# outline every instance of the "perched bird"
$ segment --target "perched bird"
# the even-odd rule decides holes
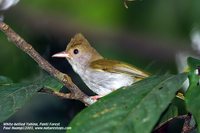
[[[91,46],[87,40],[81,33],[77,34],[72,38],[65,51],[55,54],[51,57],[62,57],[66,58],[71,65],[73,69],[81,78],[88,87],[94,92],[99,95],[91,97],[94,99],[97,99],[110,93],[113,91],[125,86],[129,86],[135,82],[145,78],[149,76],[148,74],[142,71],[131,65],[119,61],[106,59],[102,56]]]

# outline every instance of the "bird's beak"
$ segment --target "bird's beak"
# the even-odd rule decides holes
[[[65,51],[57,53],[53,55],[52,56],[52,57],[63,58],[70,58],[70,55]]]

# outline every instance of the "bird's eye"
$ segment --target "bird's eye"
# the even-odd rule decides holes
[[[74,49],[73,53],[76,54],[80,53],[79,52],[79,50],[78,49]]]

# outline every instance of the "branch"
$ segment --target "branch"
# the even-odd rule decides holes
[[[72,93],[65,93],[54,91],[50,89],[46,88],[42,88],[42,89],[38,91],[40,92],[47,93],[61,98],[70,99],[77,99],[70,94]]]
[[[60,93],[60,96],[64,98],[70,99],[74,99],[79,100],[87,105],[90,105],[96,101],[93,100],[79,89],[72,81],[70,77],[66,74],[63,73],[59,71],[50,64],[42,57],[40,55],[34,48],[21,37],[6,24],[4,22],[0,22],[0,30],[3,31],[10,41],[27,54],[38,63],[40,67],[46,71],[51,75],[56,78],[63,83],[65,87],[67,87],[70,91],[72,93],[64,94],[65,93],[56,92],[57,96]]]

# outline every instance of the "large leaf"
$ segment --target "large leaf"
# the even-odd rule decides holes
[[[198,132],[200,132],[200,102],[199,104],[200,98],[200,91],[199,80],[200,76],[199,78],[199,72],[198,74],[194,71],[197,69],[199,69],[200,65],[200,60],[192,58],[193,57],[189,57],[188,60],[188,65],[189,65],[191,70],[188,77],[189,77],[189,82],[190,82],[188,90],[187,89],[186,94],[185,101],[187,109],[194,117],[197,123],[198,128]]]
[[[6,78],[1,78],[0,79],[3,79],[4,82],[0,81],[0,83],[5,83],[0,85],[0,123],[8,118],[24,105],[37,91],[44,87],[53,88],[57,87],[60,88],[62,87],[62,84],[56,80],[49,76],[44,76],[39,78],[38,80],[26,83],[18,83],[14,84],[14,83],[9,84],[5,84]],[[8,79],[7,81],[9,81]]]
[[[12,80],[6,77],[2,76],[0,76],[0,86],[5,85],[11,84],[12,82]]]
[[[70,125],[73,128],[68,132],[75,133],[85,132],[90,133],[104,133],[104,132],[108,133],[113,132],[126,133],[130,132],[131,133],[149,133],[154,127],[163,111],[164,111],[175,96],[176,91],[178,90],[186,79],[186,74],[181,74],[176,76],[172,75],[158,76],[151,77],[135,84],[129,87],[120,89],[106,96],[100,100],[96,103],[85,109],[74,118]]]
[[[200,102],[199,104],[200,98],[200,92],[199,79],[199,75],[194,74],[196,73],[191,72],[190,73],[189,77],[190,85],[186,93],[186,99],[185,97],[186,105],[188,110],[194,117],[197,123],[198,129],[199,132],[200,130]]]
[[[188,111],[193,115],[196,121],[198,126],[198,130],[200,131],[200,86],[196,86],[196,87],[191,89],[190,92],[190,93],[188,96],[186,93],[186,103]]]
[[[199,66],[200,68],[200,60],[196,59],[192,57],[188,57],[187,61],[188,65],[191,70],[192,71],[198,68]]]
[[[40,82],[42,83],[44,88],[46,88],[50,89],[54,91],[60,91],[60,90],[63,86],[63,84],[59,81],[57,79],[53,78],[50,76],[46,76],[46,78],[42,81]]]
[[[178,107],[172,103],[167,109],[167,111],[166,109],[160,120],[159,121],[159,125],[161,125],[167,121],[177,116],[178,116]]]

